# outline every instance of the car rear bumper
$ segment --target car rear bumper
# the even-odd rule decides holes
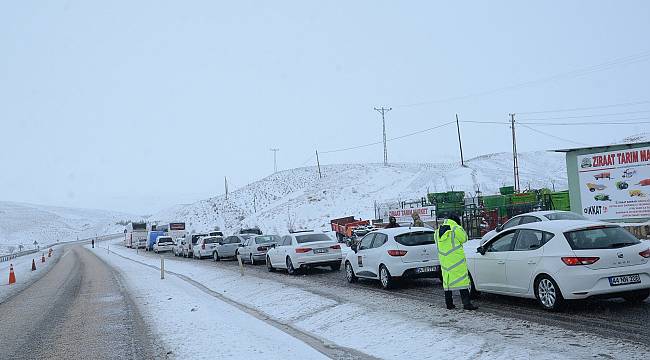
[[[628,292],[637,290],[650,289],[650,264],[642,264],[628,267],[592,270],[582,266],[576,267],[570,271],[565,270],[555,274],[554,279],[558,284],[565,299],[584,299],[592,297],[613,297]],[[615,286],[611,286],[608,277],[633,274],[639,274],[641,281],[640,283]]]
[[[388,269],[392,276],[396,277],[413,278],[425,278],[438,277],[440,272],[440,265],[438,260],[431,260],[431,261],[411,263],[402,263],[390,264]],[[426,267],[435,267],[435,271],[429,271],[420,273],[416,271],[419,268],[424,268]]]
[[[297,257],[295,263],[296,266],[304,267],[323,266],[334,266],[338,264],[340,265],[343,259],[341,251],[331,253],[319,255],[312,255]]]

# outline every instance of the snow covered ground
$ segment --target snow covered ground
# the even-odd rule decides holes
[[[27,287],[47,272],[56,262],[61,255],[61,248],[54,247],[52,257],[47,258],[47,251],[40,252],[23,256],[4,262],[0,262],[0,303],[9,297]],[[10,267],[13,263],[14,271],[16,278],[16,284],[8,285]],[[31,268],[33,258],[35,262],[37,270],[32,272]],[[45,253],[46,263],[41,263],[41,255]]]
[[[352,349],[377,358],[390,359],[416,358],[423,359],[554,359],[570,357],[575,359],[609,358],[642,359],[646,357],[645,352],[623,341],[616,341],[585,333],[578,333],[550,326],[506,319],[485,313],[458,311],[451,313],[441,308],[423,306],[405,299],[396,302],[382,294],[373,294],[353,288],[338,297],[326,296],[321,292],[292,286],[282,283],[212,266],[209,261],[183,261],[167,258],[165,268],[168,272],[165,282],[188,281],[195,282],[226,299],[287,326],[291,329],[317,338],[324,343],[344,349]],[[165,295],[159,296],[159,259],[127,249],[115,242],[110,246],[112,253],[105,256],[103,251],[98,253],[126,273],[138,293],[147,295],[142,300],[142,306],[159,332],[172,331],[179,335],[196,319],[189,317],[187,308],[201,303],[202,294],[190,293],[188,302],[182,301],[184,309],[179,313],[159,309],[166,309]],[[167,345],[181,350],[182,346],[173,342]],[[213,324],[206,328],[220,329],[221,325]],[[256,357],[241,354],[242,359]]]
[[[101,234],[116,233],[124,230],[124,226],[117,224],[117,222],[137,218],[132,215],[102,210],[67,208],[0,201],[0,254],[18,251],[18,247],[21,243],[25,249],[33,249],[33,242],[37,241],[41,247],[60,241],[69,241],[78,238],[85,238]]]
[[[466,161],[466,168],[457,163],[389,164],[351,164],[322,166],[323,179],[319,179],[316,167],[305,167],[282,171],[247,185],[225,196],[215,197],[189,205],[173,207],[152,216],[150,220],[173,221],[185,221],[190,229],[198,231],[212,230],[216,225],[230,233],[242,227],[258,226],[266,233],[282,233],[290,229],[328,229],[330,219],[351,215],[366,219],[375,218],[375,202],[382,203],[393,201],[418,199],[426,195],[427,191],[435,192],[453,190],[461,190],[472,196],[478,189],[485,194],[497,193],[499,187],[512,183],[512,157],[507,152],[480,156]],[[567,189],[567,181],[564,154],[541,151],[519,154],[522,187]]]

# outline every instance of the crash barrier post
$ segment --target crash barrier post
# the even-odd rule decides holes
[[[107,244],[107,254],[110,254],[110,244]]]
[[[164,279],[164,259],[161,255],[160,261],[161,259],[161,267],[160,265],[161,273],[161,279]]]
[[[237,254],[237,258],[241,274],[241,276],[244,276],[244,268],[241,256],[240,254]]]
[[[15,275],[13,267],[13,264],[10,264],[9,282],[9,285],[14,284],[16,281]]]
[[[42,253],[41,262],[44,263],[45,263],[45,255],[46,254]]]
[[[48,252],[48,257],[51,257],[53,252],[52,248],[50,248]]]
[[[36,270],[35,259],[33,259],[32,262],[32,268],[31,266],[32,271],[35,271]]]

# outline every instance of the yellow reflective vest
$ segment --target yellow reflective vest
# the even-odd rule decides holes
[[[435,232],[435,238],[438,250],[438,255],[441,267],[442,274],[443,288],[447,290],[468,289],[470,286],[470,282],[463,245],[469,238],[462,227],[452,220],[447,219]]]

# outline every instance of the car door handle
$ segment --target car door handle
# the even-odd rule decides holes
[[[503,260],[499,260],[498,259],[497,264],[505,264],[505,261]]]

